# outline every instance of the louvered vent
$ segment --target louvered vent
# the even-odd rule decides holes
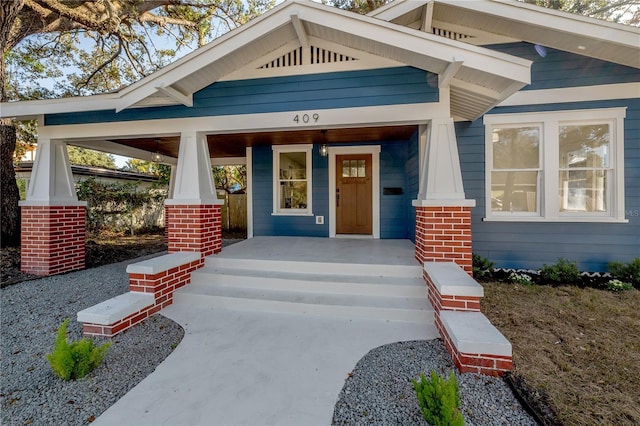
[[[309,56],[311,64],[320,64],[341,62],[354,61],[358,59],[334,52],[321,48],[310,46],[309,49],[310,54]],[[259,67],[259,69],[282,68],[303,65],[302,60],[302,46],[289,52]]]
[[[471,38],[473,38],[473,36],[452,31],[434,27],[432,29],[432,33],[436,35],[440,36],[454,40],[463,40]]]
[[[344,55],[340,54],[324,49],[311,46],[311,64],[319,64],[339,62],[353,61],[357,59]]]

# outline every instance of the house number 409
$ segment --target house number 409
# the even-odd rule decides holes
[[[296,114],[293,119],[294,122],[298,124],[303,123],[305,124],[310,122],[314,123],[318,122],[319,118],[319,113],[315,113],[310,115],[308,114]]]

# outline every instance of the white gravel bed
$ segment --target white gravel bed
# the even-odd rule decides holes
[[[428,376],[431,370],[448,377],[450,371],[455,369],[442,341],[438,340],[400,342],[382,346],[372,350],[359,361],[346,381],[336,404],[333,421],[333,425],[425,425],[410,378],[419,379],[421,372]],[[509,387],[502,379],[474,374],[460,374],[456,372],[461,394],[461,410],[467,426],[519,425],[528,426],[537,424],[524,410],[515,397]]]
[[[1,425],[83,425],[91,422],[149,374],[167,357],[183,337],[184,331],[179,325],[158,314],[112,339],[95,338],[97,344],[111,339],[113,343],[105,360],[98,368],[80,380],[66,382],[54,375],[45,356],[53,350],[57,329],[65,318],[70,318],[67,335],[74,340],[81,338],[81,326],[76,320],[76,312],[128,291],[128,278],[125,270],[127,265],[145,258],[140,258],[106,266],[19,283],[1,290],[0,391]]]

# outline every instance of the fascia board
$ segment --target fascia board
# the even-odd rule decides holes
[[[118,101],[118,94],[99,94],[90,96],[51,99],[20,101],[0,103],[0,118],[31,119],[44,114],[62,113],[89,110],[103,110],[114,109]]]
[[[425,4],[429,3],[429,0],[413,0],[409,1],[403,0],[395,0],[367,14],[369,16],[386,21],[390,21],[416,9],[423,7]]]

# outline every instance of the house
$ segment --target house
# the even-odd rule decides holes
[[[157,150],[174,166],[172,199],[166,200],[170,251],[193,250],[208,255],[220,250],[219,206],[209,164],[246,163],[248,172],[248,237],[288,235],[334,238],[345,236],[414,240],[417,260],[453,260],[470,273],[472,250],[504,267],[537,268],[562,256],[577,261],[583,270],[604,270],[610,260],[627,261],[640,255],[640,30],[508,0],[397,0],[365,17],[306,0],[290,0],[119,92],[77,98],[2,103],[1,117],[39,118],[39,147],[27,199],[22,203],[23,269],[43,275],[81,268],[84,205],[75,198],[65,144],[98,149],[120,155],[145,158]],[[52,236],[61,225],[67,232],[53,251],[41,232]],[[42,232],[43,217],[50,227]]]

